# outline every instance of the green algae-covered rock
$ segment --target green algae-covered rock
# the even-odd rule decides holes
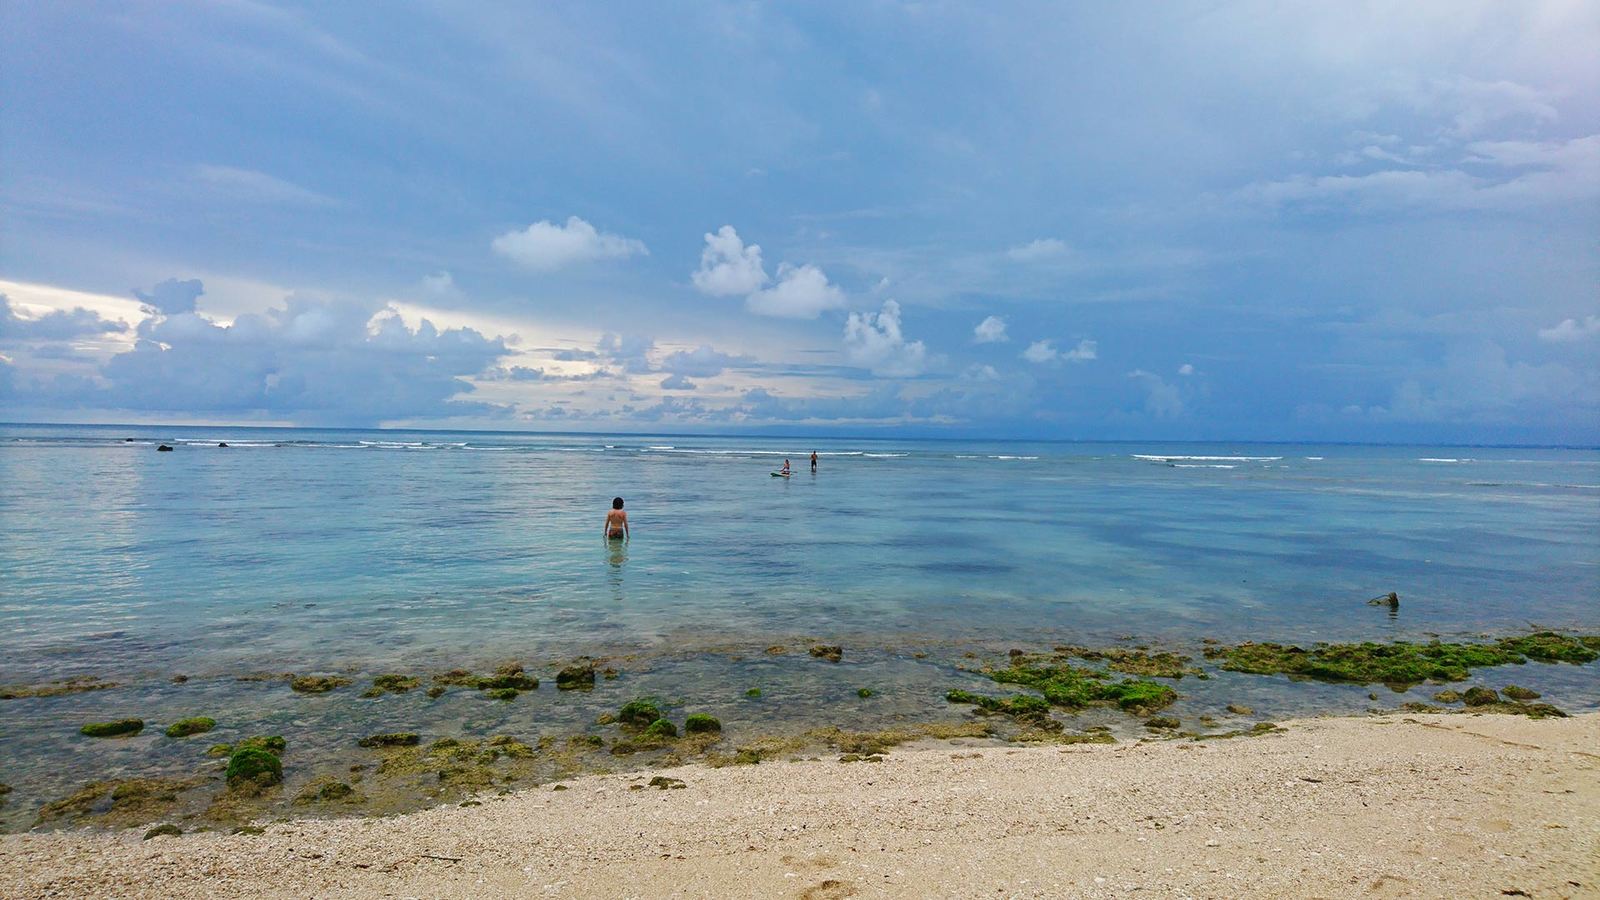
[[[518,663],[508,663],[497,668],[495,674],[479,678],[477,686],[481,689],[487,690],[500,689],[533,690],[539,688],[539,681],[536,677],[526,674],[522,665]]]
[[[1222,660],[1222,669],[1257,674],[1280,674],[1317,680],[1363,684],[1381,683],[1399,691],[1424,682],[1464,681],[1474,668],[1524,663],[1529,659],[1545,662],[1588,663],[1600,657],[1600,652],[1584,637],[1570,637],[1551,632],[1539,632],[1486,644],[1432,642],[1421,644],[1406,642],[1313,645],[1310,649],[1273,643],[1247,643],[1234,646],[1211,646],[1204,651],[1208,658]]]
[[[872,689],[863,687],[858,689],[856,693],[859,698],[866,699],[874,696],[874,692]]]
[[[753,687],[745,690],[745,697],[755,699],[762,697],[762,689],[758,687]]]
[[[377,747],[414,746],[420,743],[420,736],[416,733],[389,733],[372,735],[358,740],[358,746],[369,748]]]
[[[150,840],[157,837],[166,836],[181,836],[183,833],[182,829],[175,825],[169,823],[157,826],[148,830],[144,835],[142,840]]]
[[[180,738],[208,732],[215,728],[216,721],[210,717],[199,716],[184,719],[174,723],[167,728],[165,732],[166,736],[173,738]]]
[[[1525,701],[1539,699],[1542,695],[1536,691],[1515,685],[1508,685],[1499,691],[1505,697],[1519,701]]]
[[[1174,717],[1168,716],[1156,716],[1148,719],[1143,723],[1144,727],[1150,729],[1176,729],[1181,725],[1180,720]]]
[[[1479,686],[1474,686],[1466,690],[1463,694],[1463,699],[1466,705],[1470,707],[1483,706],[1499,702],[1500,698],[1497,692],[1490,688]]]
[[[297,693],[316,694],[329,692],[339,687],[345,686],[351,683],[350,679],[337,676],[299,676],[292,679],[290,685],[292,690]]]
[[[255,736],[241,740],[233,746],[233,750],[248,749],[263,750],[277,755],[282,753],[287,747],[286,741],[282,736],[273,735],[269,736]]]
[[[420,686],[421,682],[419,677],[394,674],[385,674],[374,677],[371,687],[361,695],[365,698],[373,698],[381,696],[385,693],[406,693]]]
[[[1165,685],[1142,679],[1116,679],[1108,673],[1100,670],[1074,666],[1056,661],[1027,657],[1013,657],[1008,668],[989,672],[989,677],[998,682],[1019,684],[1037,689],[1050,705],[1073,709],[1096,705],[1115,705],[1130,711],[1152,711],[1170,704],[1178,697],[1176,691]]]
[[[1458,691],[1448,689],[1434,693],[1433,698],[1436,702],[1443,703],[1455,703],[1461,701],[1462,696]]]
[[[1600,658],[1600,645],[1591,637],[1570,637],[1547,631],[1543,631],[1520,637],[1502,639],[1498,643],[1501,648],[1541,662],[1563,662],[1577,664],[1586,664]]]
[[[234,751],[230,756],[225,775],[230,788],[259,790],[282,782],[282,764],[277,755],[264,749],[242,748]]]
[[[229,756],[234,749],[232,744],[223,743],[215,744],[208,748],[206,755],[209,757],[217,758]]]
[[[663,738],[670,738],[678,736],[676,726],[665,718],[659,718],[645,728],[644,735],[648,737]]]
[[[723,728],[720,722],[716,717],[703,713],[692,713],[685,718],[684,731],[689,734],[700,733],[720,732]]]
[[[519,690],[513,687],[502,687],[489,689],[484,691],[484,695],[490,699],[496,700],[507,701],[516,699],[519,695]]]
[[[556,677],[556,685],[559,690],[568,690],[592,688],[596,682],[595,664],[589,660],[581,660],[560,670]]]
[[[953,703],[972,704],[985,712],[1009,716],[1026,720],[1049,718],[1050,704],[1045,700],[1035,696],[1023,694],[1015,695],[1005,698],[997,698],[957,689],[946,693],[946,700]]]
[[[92,737],[114,737],[129,736],[137,734],[143,729],[145,722],[141,719],[125,719],[106,722],[89,723],[82,726],[80,732],[84,735]]]
[[[816,658],[824,659],[828,661],[836,663],[841,661],[842,657],[842,647],[835,645],[815,645],[809,649],[809,655]]]
[[[625,724],[641,726],[646,726],[660,719],[662,715],[658,701],[653,698],[639,698],[624,704],[619,710],[616,716],[616,720]]]

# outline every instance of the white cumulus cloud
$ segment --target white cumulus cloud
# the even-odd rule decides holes
[[[1083,339],[1071,350],[1061,351],[1055,345],[1053,340],[1046,339],[1032,342],[1022,354],[1022,358],[1032,363],[1041,364],[1056,362],[1087,362],[1097,358],[1097,342],[1091,339]]]
[[[852,361],[868,368],[875,374],[896,377],[905,377],[920,374],[925,368],[927,361],[926,349],[922,341],[906,341],[901,328],[901,311],[898,302],[886,299],[879,313],[851,313],[845,324],[844,341],[847,354]]]
[[[536,271],[552,271],[576,264],[649,254],[645,245],[637,240],[599,231],[591,224],[575,215],[561,225],[542,220],[521,231],[512,231],[495,238],[491,244],[494,251],[529,269]]]
[[[1009,341],[1006,331],[1006,323],[1003,318],[991,315],[987,317],[974,328],[974,340],[978,343],[992,343]]]
[[[1021,262],[1034,262],[1062,257],[1068,253],[1069,248],[1062,240],[1051,238],[1033,240],[1026,244],[1011,248],[1006,251],[1007,257],[1014,261]]]
[[[776,284],[748,295],[745,302],[749,310],[760,315],[788,318],[813,319],[825,311],[843,307],[846,301],[843,292],[829,281],[821,269],[809,264],[798,266],[783,263],[778,267]]]
[[[761,247],[757,244],[745,245],[733,227],[725,224],[714,234],[704,234],[706,246],[702,251],[699,268],[692,274],[693,283],[698,290],[711,296],[730,296],[747,295],[757,291],[769,280],[763,265]]]
[[[1549,342],[1560,343],[1577,342],[1600,334],[1600,315],[1588,315],[1581,321],[1571,318],[1565,319],[1553,327],[1540,329],[1538,333],[1539,338]]]

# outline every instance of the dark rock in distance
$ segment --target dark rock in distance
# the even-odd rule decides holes
[[[230,446],[225,442],[219,442],[217,446],[220,448],[226,448]]]
[[[171,445],[162,444],[157,447],[157,452],[172,452],[174,449]]]

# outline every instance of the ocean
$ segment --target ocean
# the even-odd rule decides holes
[[[286,730],[330,754],[360,730],[401,723],[424,731],[579,727],[632,691],[665,694],[715,709],[733,728],[831,720],[862,726],[914,716],[960,674],[966,653],[1131,640],[1195,649],[1202,639],[1294,642],[1494,637],[1540,628],[1600,632],[1600,451],[1585,449],[1194,443],[1074,443],[125,426],[0,425],[0,685],[92,676],[125,683],[122,689],[5,702],[0,777],[33,798],[54,796],[91,774],[73,723],[123,714],[169,717],[226,709],[239,731]],[[549,665],[581,654],[630,661],[583,702],[534,704],[425,705],[419,695],[341,705],[237,680],[239,673],[477,670],[510,659]],[[1244,695],[1278,713],[1362,709],[1367,688],[1219,679],[1180,692],[1198,708]],[[1536,666],[1569,709],[1600,707],[1600,668]],[[179,765],[178,751],[133,741],[111,755],[120,772]],[[625,497],[633,539],[608,543],[601,526],[613,496]],[[802,653],[764,654],[762,647],[844,646],[844,663],[825,669]],[[0,818],[13,829],[29,823],[15,800]],[[761,704],[742,697],[749,684],[767,687]],[[1393,590],[1398,610],[1366,603]],[[794,477],[771,477],[787,457]],[[848,700],[870,686],[873,702]]]

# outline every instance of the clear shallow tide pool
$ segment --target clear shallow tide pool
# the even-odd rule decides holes
[[[129,688],[0,704],[0,777],[33,798],[53,796],[107,767],[175,764],[185,751],[155,734],[112,744],[77,738],[76,723],[124,714],[159,720],[229,709],[235,731],[301,733],[302,745],[340,746],[387,723],[436,732],[579,728],[635,692],[653,692],[718,712],[733,728],[820,721],[865,728],[935,709],[955,721],[966,711],[938,706],[967,652],[1114,642],[1127,635],[1196,654],[1201,638],[1300,642],[1501,636],[1540,627],[1600,633],[1600,452],[1592,450],[1140,443],[1102,444],[614,436],[174,427],[0,426],[0,685],[95,674]],[[351,672],[426,672],[521,659],[534,668],[582,653],[633,657],[620,679],[578,699],[545,689],[509,705],[450,695],[431,705],[417,693],[354,705],[233,678],[244,672]],[[1187,703],[1209,711],[1248,695],[1264,714],[1364,709],[1369,689],[1232,675],[1178,686]],[[1600,706],[1597,667],[1531,666],[1493,681],[1540,682],[1568,710]],[[625,496],[635,537],[623,546],[603,541],[600,525],[613,495]],[[844,645],[841,665],[759,652],[767,643]],[[1392,590],[1403,599],[1397,615],[1364,601]],[[9,827],[23,826],[20,796],[1,811]],[[764,702],[745,702],[743,689],[765,684]],[[770,478],[787,454],[795,477]],[[815,477],[804,463],[812,448],[822,457]]]

